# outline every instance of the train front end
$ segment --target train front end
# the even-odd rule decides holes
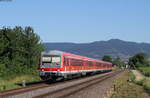
[[[41,53],[40,64],[39,68],[40,72],[40,76],[42,80],[53,80],[58,78],[62,76],[61,72],[62,68],[62,62],[61,64],[62,60],[61,53],[56,51],[52,51],[48,52],[43,52]]]

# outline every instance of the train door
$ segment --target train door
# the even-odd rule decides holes
[[[72,72],[71,59],[69,58],[67,58],[67,66],[68,68],[67,73],[67,77],[68,79],[72,79]]]
[[[64,57],[64,71],[67,71],[65,72],[69,71],[69,59],[66,57]]]
[[[71,59],[68,59],[68,63],[69,69],[69,74],[71,74],[72,68]]]
[[[70,59],[68,57],[64,57],[64,69],[65,73],[64,78],[68,78],[68,77],[70,73]]]

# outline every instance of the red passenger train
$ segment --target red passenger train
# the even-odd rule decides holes
[[[39,71],[40,69],[40,77],[44,80],[54,79],[61,78],[69,78],[75,75],[79,75],[82,76],[88,74],[101,72],[110,71],[112,70],[112,63],[107,62],[90,58],[73,54],[60,51],[54,50],[47,52],[43,52],[41,53],[40,66]]]

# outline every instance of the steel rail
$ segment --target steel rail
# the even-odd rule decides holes
[[[57,91],[54,91],[41,95],[33,97],[34,98],[44,98],[48,96],[50,96],[50,98],[64,98],[68,96],[76,93],[86,88],[95,84],[103,81],[109,78],[114,76],[119,73],[123,71],[118,71],[113,73],[108,74],[98,77],[93,80],[93,79],[79,83],[71,86],[56,90]]]

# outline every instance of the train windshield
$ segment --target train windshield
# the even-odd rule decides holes
[[[54,56],[46,55],[42,57],[42,67],[49,67],[51,68],[54,67],[52,68],[56,67],[60,67],[61,65],[61,57],[59,56]]]

